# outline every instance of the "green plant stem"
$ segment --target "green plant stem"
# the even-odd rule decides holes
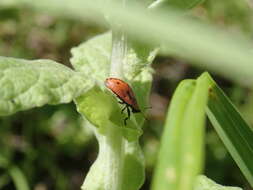
[[[119,126],[115,126],[112,122],[105,122],[104,126],[99,126],[99,129],[95,127],[95,132],[97,139],[99,143],[99,152],[98,157],[95,162],[92,166],[88,174],[82,187],[83,190],[123,190],[123,174],[124,168],[125,146],[125,140],[123,136],[123,130]],[[115,31],[113,41],[112,48],[111,63],[111,72],[110,77],[115,77],[122,78],[121,72],[123,65],[123,60],[125,56],[125,40],[121,40],[122,33],[118,31]],[[97,91],[95,90],[99,98],[103,97],[102,94],[104,95],[103,91],[99,96],[99,90]],[[91,99],[89,101],[93,100],[97,102],[101,101],[96,99],[93,94]],[[79,102],[80,109],[82,110],[82,106]],[[105,101],[101,102],[106,102],[107,99],[105,97]],[[84,102],[81,99],[80,102]],[[102,115],[106,113],[101,113]],[[101,133],[100,129],[103,131]]]
[[[112,190],[120,190],[122,189],[124,161],[125,144],[121,129],[115,126],[111,126],[107,128],[105,137],[99,142],[100,148],[100,155],[103,155],[103,159],[106,159],[105,171],[112,172],[105,179],[108,185],[105,189]],[[116,25],[112,32],[112,46],[111,61],[110,76],[123,79],[123,67],[126,56],[127,50],[127,41],[126,36],[120,26]],[[122,5],[125,6],[126,0],[122,0]]]
[[[123,167],[124,161],[123,157],[124,155],[124,142],[120,128],[113,126],[109,127],[108,126],[105,136],[100,137],[99,142],[99,158],[97,159],[102,159],[104,163],[103,168],[102,166],[103,171],[101,172],[106,172],[105,175],[104,182],[105,186],[104,189],[107,190],[121,190],[122,188]]]
[[[105,178],[108,183],[109,187],[105,189],[112,190],[122,190],[122,181],[124,161],[124,139],[121,132],[120,128],[115,126],[111,126],[107,128],[106,134],[104,138],[100,143],[100,155],[103,155],[103,159],[106,159],[106,163],[105,167],[106,171],[111,172],[111,175],[108,175],[108,179]],[[126,39],[124,34],[120,31],[113,31],[112,35],[112,47],[111,62],[110,77],[123,78],[123,66],[126,53]]]
[[[114,29],[112,33],[112,46],[111,63],[110,76],[118,78],[123,78],[123,67],[126,55],[127,49],[127,41],[126,36],[122,30],[120,29]]]

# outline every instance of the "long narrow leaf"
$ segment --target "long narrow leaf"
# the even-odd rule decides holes
[[[197,80],[186,80],[181,83],[177,89],[173,97],[169,110],[162,139],[156,168],[152,186],[152,190],[165,190],[169,189],[180,190],[188,190],[192,189],[195,178],[202,171],[203,155],[203,144],[204,129],[205,109],[207,102],[209,84],[204,75]]]
[[[31,189],[29,188],[27,180],[25,176],[21,170],[17,167],[14,166],[9,169],[9,173],[13,180],[16,188],[18,190],[27,190]]]
[[[184,117],[182,129],[181,144],[181,169],[180,184],[178,190],[183,190],[192,189],[193,183],[197,175],[199,175],[202,171],[204,159],[204,142],[205,120],[205,109],[207,104],[208,96],[208,92],[209,82],[206,77],[205,73],[199,77],[196,81],[196,86],[192,96],[188,104]]]
[[[45,0],[41,1],[23,0],[15,0],[18,2],[27,2],[27,4],[44,11],[50,11],[56,14],[62,14],[82,20],[88,21],[102,25],[105,25],[104,18],[99,16],[105,14],[107,19],[117,19],[117,23],[124,23],[122,26],[126,32],[137,39],[147,43],[163,45],[164,53],[183,57],[189,60],[194,60],[190,63],[213,70],[233,80],[249,86],[253,83],[253,67],[252,63],[253,55],[251,51],[253,47],[250,39],[246,39],[241,36],[231,34],[210,26],[206,24],[200,23],[186,17],[172,9],[168,9],[166,12],[160,11],[148,12],[140,8],[128,5],[128,9],[124,9],[115,1],[89,1],[77,0],[73,1],[61,0]]]
[[[252,163],[253,155],[253,132],[249,125],[245,121],[237,110],[219,87],[215,83],[210,76],[210,80],[213,84],[211,89],[210,87],[210,92],[209,101],[207,109],[207,114],[215,129],[233,158],[253,188],[253,161]]]
[[[166,121],[161,141],[161,145],[156,166],[154,177],[152,183],[152,190],[156,190],[175,189],[178,185],[176,179],[180,172],[180,156],[181,152],[179,148],[180,143],[182,139],[181,140],[182,122],[184,117],[184,113],[188,103],[192,95],[195,86],[193,80],[186,80],[181,82],[176,90],[172,100]]]

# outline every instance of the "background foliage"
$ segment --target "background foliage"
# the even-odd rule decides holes
[[[32,188],[38,190],[45,189],[79,189],[83,181],[83,177],[96,157],[97,151],[97,145],[91,132],[86,126],[90,124],[82,121],[73,104],[68,104],[57,106],[48,106],[18,113],[12,116],[0,117],[0,189],[15,189],[14,184],[9,182],[5,168],[12,166],[19,168],[10,176],[22,176]],[[70,49],[91,37],[107,30],[107,28],[100,28],[93,25],[62,17],[56,17],[38,12],[22,7],[5,6],[0,8],[0,55],[32,59],[49,58],[70,66]],[[183,78],[195,78],[202,72],[203,68],[190,66],[186,60],[170,57],[158,56],[153,65],[155,72],[152,93],[150,99],[151,109],[148,116],[150,122],[146,123],[141,141],[145,153],[147,168],[147,179],[142,189],[148,189],[151,177],[157,150],[167,107],[175,88]],[[205,3],[191,10],[192,14],[201,19],[219,26],[234,33],[241,33],[252,38],[253,26],[252,11],[250,1],[242,0],[207,0]],[[208,127],[206,138],[206,161],[205,172],[207,176],[221,184],[239,186],[250,189],[245,179],[224,147],[212,127]],[[217,82],[227,93],[240,110],[251,125],[253,124],[253,95],[251,90],[234,83],[226,79],[221,75],[213,74]]]

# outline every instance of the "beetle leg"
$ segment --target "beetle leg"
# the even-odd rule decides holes
[[[130,110],[128,105],[127,107],[127,111],[128,119],[130,119]]]
[[[128,107],[127,105],[121,110],[121,114],[123,114],[124,110]]]
[[[126,106],[127,110],[127,117],[124,119],[124,123],[126,126],[127,122],[126,122],[129,118],[130,120],[130,110],[128,105]]]

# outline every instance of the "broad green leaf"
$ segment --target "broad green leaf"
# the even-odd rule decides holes
[[[121,110],[116,100],[110,93],[106,93],[97,87],[94,87],[89,91],[76,99],[77,109],[81,114],[85,116],[85,118],[89,120],[92,124],[98,128],[98,132],[104,135],[106,130],[107,126],[114,126],[118,128],[123,131],[123,136],[130,141],[136,141],[143,132],[137,127],[135,123],[131,120],[127,123],[127,126],[125,126],[123,121],[126,116],[125,114],[121,114]]]
[[[210,179],[203,175],[197,177],[194,185],[194,190],[242,190],[242,189],[238,187],[224,186],[220,185],[216,183]]]
[[[47,60],[37,60],[31,61],[20,59],[1,57],[0,58],[0,115],[9,115],[19,111],[42,106],[46,104],[54,104],[67,103],[71,101],[76,97],[82,94],[93,86],[93,81],[89,78],[66,67],[53,61]]]
[[[216,130],[221,139],[246,178],[253,188],[253,164],[252,160],[253,156],[253,133],[252,129],[245,121],[237,110],[232,103],[223,92],[215,83],[210,76],[208,76],[210,81],[212,85],[209,90],[209,101],[208,105],[207,112],[208,117]]]
[[[96,79],[97,80],[102,82],[109,76],[110,66],[111,46],[112,42],[111,33],[109,32],[104,34],[96,36],[74,48],[71,49],[72,57],[70,61],[73,66],[76,70],[84,73],[89,76]]]
[[[208,97],[208,88],[209,84],[204,74],[196,80],[185,80],[180,83],[173,96],[165,124],[165,127],[161,141],[161,146],[159,152],[158,159],[152,184],[152,190],[165,190],[169,189],[186,190],[191,190],[196,176],[199,175],[202,170],[203,158],[204,134],[205,109]]]

